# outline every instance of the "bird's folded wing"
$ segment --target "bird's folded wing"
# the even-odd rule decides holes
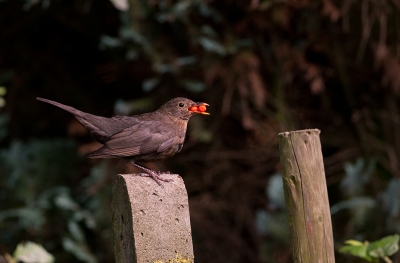
[[[162,123],[158,121],[149,121],[143,122],[144,121],[125,129],[113,135],[105,142],[104,146],[90,155],[89,157],[95,157],[99,158],[108,157],[125,157],[152,153],[161,152],[178,143],[179,138],[180,137],[174,134],[173,129],[169,129]]]

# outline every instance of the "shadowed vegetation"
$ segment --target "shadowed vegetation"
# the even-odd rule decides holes
[[[104,116],[134,114],[154,110],[171,98],[179,96],[209,103],[210,117],[193,117],[189,124],[186,142],[180,154],[164,162],[149,164],[152,169],[178,173],[184,178],[189,196],[196,262],[292,262],[279,178],[280,169],[276,134],[283,131],[311,128],[320,129],[332,215],[334,238],[339,247],[347,239],[374,240],[400,232],[400,107],[400,5],[398,1],[308,1],[304,0],[218,1],[188,0],[166,1],[129,0],[130,10],[120,10],[110,0],[63,1],[40,0],[6,1],[0,1],[0,253],[11,253],[22,240],[29,240],[40,244],[56,258],[56,262],[113,262],[113,250],[110,217],[111,183],[116,173],[138,172],[120,160],[84,160],[85,155],[100,147],[69,114],[34,100],[36,96],[52,99],[91,113]],[[355,262],[349,257],[337,253],[337,262]],[[396,253],[391,260],[400,263],[400,256]]]

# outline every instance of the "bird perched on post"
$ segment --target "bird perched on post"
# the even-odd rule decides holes
[[[201,102],[194,102],[188,99],[180,97],[172,99],[163,105],[156,111],[132,116],[117,116],[110,118],[98,116],[83,112],[71,107],[57,102],[42,98],[37,97],[37,100],[51,104],[60,108],[74,115],[77,120],[87,129],[95,140],[103,144],[102,147],[88,155],[89,158],[123,158],[130,164],[143,170],[148,174],[139,174],[143,176],[151,176],[160,186],[162,181],[168,182],[169,180],[162,178],[159,173],[151,170],[137,163],[143,163],[163,160],[173,156],[181,150],[184,142],[188,122],[191,117],[196,114],[209,115],[206,110],[207,103]]]

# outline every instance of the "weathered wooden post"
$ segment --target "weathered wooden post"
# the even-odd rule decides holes
[[[291,238],[293,250],[293,258],[295,263],[334,263],[334,250],[332,229],[329,204],[326,183],[320,139],[319,138],[320,131],[316,129],[311,130],[305,130],[280,133],[278,136],[279,140],[280,156],[283,172],[283,180],[286,206],[291,232]]]
[[[113,184],[112,216],[113,222],[114,247],[116,263],[155,263],[178,262],[194,262],[193,257],[193,250],[187,193],[181,176],[165,174],[163,177],[169,179],[173,179],[173,182],[164,183],[161,187],[151,178],[132,175],[118,175]]]

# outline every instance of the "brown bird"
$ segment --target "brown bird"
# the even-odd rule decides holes
[[[164,104],[157,111],[131,116],[117,116],[110,118],[98,116],[83,112],[69,106],[61,104],[57,102],[42,98],[37,97],[37,100],[51,104],[60,108],[74,115],[77,120],[87,129],[95,140],[103,144],[102,147],[88,155],[89,158],[124,158],[130,164],[143,170],[148,174],[139,174],[143,176],[151,176],[160,186],[162,181],[168,182],[169,180],[161,177],[159,172],[153,171],[137,163],[142,163],[158,161],[174,156],[182,149],[189,119],[195,114],[209,115],[206,110],[207,103],[201,102],[196,103],[188,99],[179,97],[171,100]]]

